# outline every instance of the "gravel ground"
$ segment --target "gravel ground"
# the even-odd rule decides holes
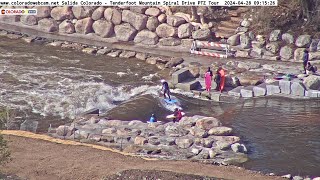
[[[62,145],[35,137],[31,138],[22,137],[11,135],[4,135],[9,142],[9,148],[12,154],[12,161],[0,168],[1,173],[6,174],[12,174],[25,179],[44,179],[48,180],[55,179],[88,179],[92,180],[97,179],[123,179],[127,178],[140,180],[145,179],[206,179],[205,177],[212,177],[228,179],[237,179],[241,180],[260,179],[266,180],[271,179],[281,179],[283,178],[272,176],[274,177],[267,176],[254,172],[240,168],[231,166],[216,166],[187,161],[144,160],[143,158],[128,156],[106,150],[100,150],[95,148],[78,145],[74,145],[67,141],[62,141]],[[132,171],[131,169],[137,169]]]

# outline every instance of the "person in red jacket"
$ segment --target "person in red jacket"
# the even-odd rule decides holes
[[[174,116],[175,118],[173,120],[174,124],[176,122],[179,122],[182,118],[182,113],[180,109],[176,108],[175,107]]]

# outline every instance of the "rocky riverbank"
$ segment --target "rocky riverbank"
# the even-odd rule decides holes
[[[255,34],[251,31],[252,18],[253,14],[248,9],[240,8],[233,10],[226,8],[222,14],[207,7],[198,7],[195,9],[198,15],[202,16],[206,11],[211,12],[214,16],[219,14],[220,18],[213,19],[208,22],[192,22],[194,20],[190,14],[179,12],[172,13],[170,8],[158,7],[101,7],[84,7],[78,6],[48,7],[42,6],[40,7],[34,7],[37,11],[38,15],[14,16],[6,16],[4,15],[0,17],[0,24],[14,24],[18,26],[32,28],[42,32],[51,33],[55,33],[63,35],[82,35],[112,42],[131,42],[135,44],[164,47],[181,47],[188,51],[193,40],[210,41],[220,41],[230,45],[234,56],[237,57],[300,62],[302,59],[303,50],[307,47],[310,51],[310,60],[320,60],[320,44],[319,39],[311,34],[298,34],[290,32],[283,32],[280,30],[274,30],[267,36]],[[20,8],[18,7],[9,7],[12,8]]]
[[[177,88],[181,90],[193,93],[192,97],[201,97],[205,99],[211,99],[217,101],[227,101],[242,97],[247,98],[258,97],[270,95],[274,96],[287,97],[295,99],[302,99],[319,98],[320,94],[320,76],[316,75],[307,75],[301,74],[300,64],[292,63],[256,61],[250,60],[250,62],[241,60],[231,60],[225,61],[208,58],[199,58],[185,56],[181,57],[181,55],[177,57],[163,56],[157,54],[162,54],[159,50],[153,53],[147,53],[135,52],[136,48],[132,48],[133,51],[129,50],[117,49],[106,47],[101,47],[91,46],[84,44],[61,41],[56,41],[39,37],[32,37],[16,33],[5,31],[1,31],[1,35],[13,39],[21,39],[28,43],[35,42],[39,42],[44,43],[49,46],[58,46],[62,48],[71,48],[88,54],[97,55],[106,55],[111,57],[130,58],[135,58],[156,66],[160,71],[161,75],[170,79],[171,75],[171,88]],[[226,82],[226,89],[228,93],[218,93],[214,91],[210,94],[204,91],[204,81],[203,76],[209,66],[212,70],[222,67],[227,71]],[[274,77],[280,75],[284,76],[282,80],[274,80]],[[285,77],[286,74],[296,75],[294,77]],[[149,47],[151,51],[157,49]],[[171,55],[169,52],[164,55]],[[212,88],[215,89],[215,82]]]
[[[217,119],[213,117],[195,116],[182,118],[179,123],[168,122],[166,123],[159,122],[153,123],[147,123],[137,120],[130,121],[112,120],[108,120],[92,115],[87,115],[78,120],[78,121],[68,125],[62,125],[55,129],[50,129],[49,134],[55,137],[76,140],[83,142],[87,142],[96,143],[105,146],[119,149],[127,153],[131,153],[147,157],[155,157],[160,159],[183,160],[187,159],[212,164],[222,164],[226,165],[233,164],[237,165],[247,161],[248,159],[246,154],[248,151],[245,145],[238,143],[241,141],[239,137],[233,135],[232,128],[222,126],[221,122]]]

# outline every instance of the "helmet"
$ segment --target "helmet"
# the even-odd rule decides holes
[[[162,78],[161,83],[164,83],[166,81],[163,79]]]

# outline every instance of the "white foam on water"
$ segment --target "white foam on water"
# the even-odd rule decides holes
[[[7,81],[3,81],[0,87],[0,92],[4,93],[0,97],[0,102],[3,106],[15,108],[22,110],[30,110],[35,113],[45,116],[59,116],[62,118],[73,118],[83,112],[93,108],[99,108],[102,112],[112,109],[118,105],[138,96],[150,95],[160,100],[159,92],[161,85],[142,85],[137,87],[130,85],[111,86],[102,82],[95,82],[92,78],[98,78],[103,79],[98,71],[94,71],[73,67],[59,67],[53,66],[49,67],[37,66],[37,67],[20,64],[9,64],[12,63],[4,58],[0,60],[1,65],[0,72],[5,72],[10,74],[17,82]],[[44,63],[49,61],[49,59],[59,59],[59,57],[49,55],[48,59],[42,59],[34,55],[29,61]],[[132,72],[129,68],[122,72],[108,72],[119,76],[130,75],[139,75],[135,72]],[[150,74],[141,78],[147,81],[151,81],[158,74]],[[180,106],[164,104],[163,107],[171,111]],[[23,57],[23,53],[7,53],[8,56]],[[26,55],[31,57],[32,53]]]
[[[120,77],[122,77],[128,74],[129,73],[121,72],[117,72],[116,74]]]
[[[157,73],[148,75],[142,77],[141,79],[146,81],[150,81],[155,77],[159,77]]]

